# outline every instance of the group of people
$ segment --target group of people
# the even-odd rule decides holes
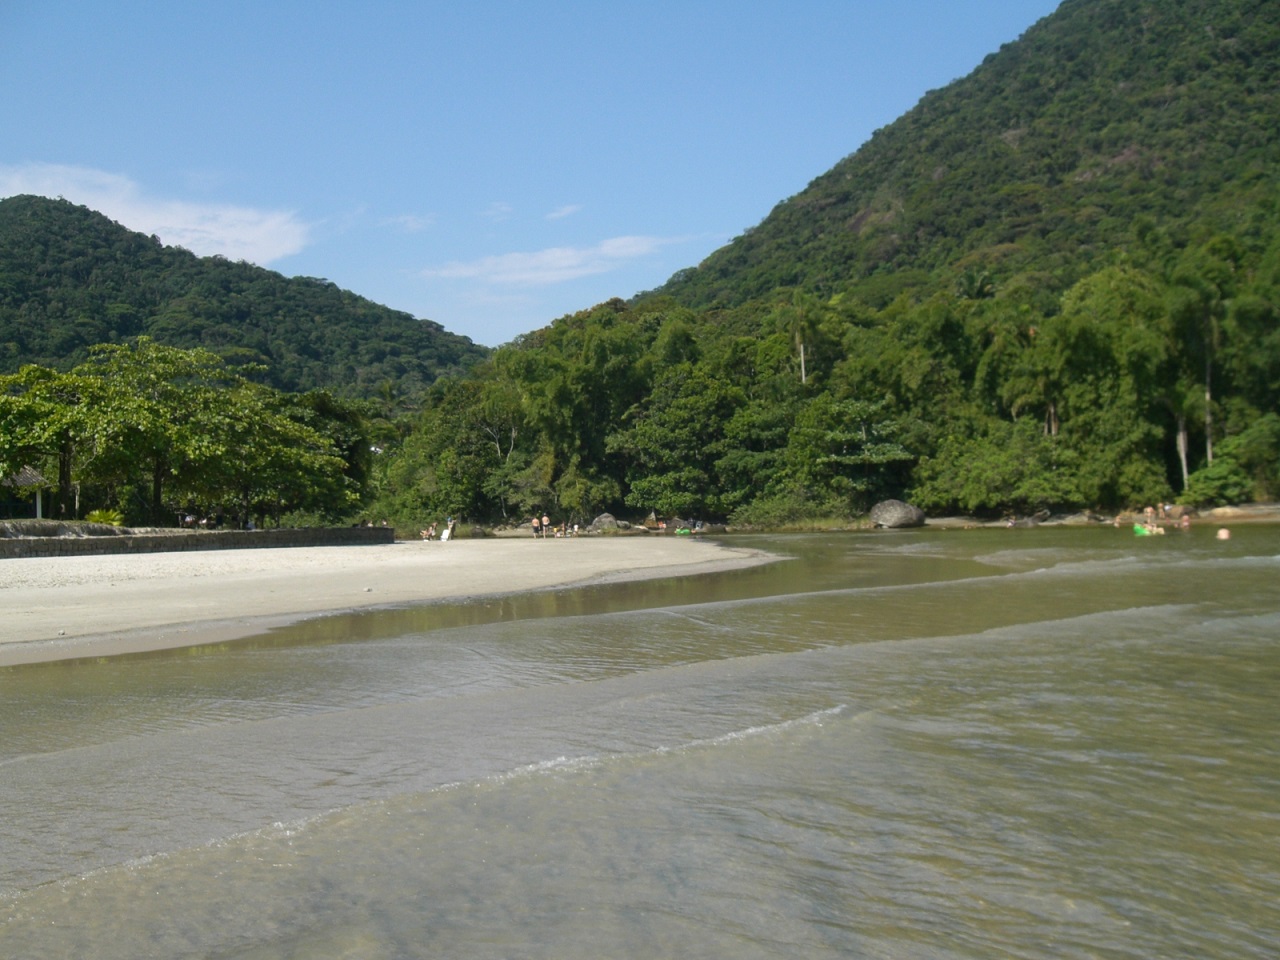
[[[1157,521],[1168,518],[1168,506],[1161,502],[1158,513],[1156,508],[1149,506],[1144,508],[1143,522],[1134,522],[1134,534],[1139,535],[1163,535],[1166,531]],[[1189,527],[1189,516],[1184,514],[1181,519],[1183,527]]]
[[[570,530],[567,522],[563,522],[558,526],[553,525],[549,517],[544,513],[540,518],[536,515],[532,516],[531,525],[534,538],[560,537],[577,536],[579,532],[579,526],[575,523]]]
[[[1134,534],[1140,536],[1163,535],[1167,532],[1160,522],[1173,520],[1171,505],[1162,503],[1157,507],[1148,506],[1144,509],[1142,521],[1135,521],[1133,525]],[[1180,529],[1187,531],[1190,527],[1190,515],[1184,511],[1177,519],[1177,524]],[[1224,527],[1219,529],[1216,533],[1216,538],[1220,540],[1230,539],[1230,530]],[[1120,526],[1120,517],[1118,516],[1114,525]]]
[[[438,539],[442,542],[446,542],[451,539],[456,523],[453,517],[450,516],[446,518],[444,530],[437,534],[437,524],[433,522],[426,528],[420,531],[421,538],[425,541],[430,541]]]
[[[235,516],[228,518],[221,508],[207,516],[201,516],[190,510],[178,512],[177,517],[179,526],[192,529],[213,530],[221,529],[225,525],[230,524],[232,529],[255,530],[256,526],[252,518],[245,519]]]

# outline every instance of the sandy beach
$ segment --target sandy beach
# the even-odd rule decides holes
[[[753,565],[772,559],[760,552],[681,537],[601,537],[536,541],[531,538],[396,543],[391,545],[264,549],[0,560],[0,601],[5,612],[0,630],[0,666],[179,647],[251,636],[281,624],[328,613],[547,589],[570,585],[703,573]]]

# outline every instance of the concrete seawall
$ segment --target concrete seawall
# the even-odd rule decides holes
[[[0,539],[0,559],[35,557],[77,556],[229,549],[372,545],[394,543],[394,530],[388,527],[357,527],[353,528],[306,528],[247,531],[175,531],[171,533],[132,533],[120,535],[71,536],[42,536]]]

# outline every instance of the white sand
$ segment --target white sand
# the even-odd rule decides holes
[[[0,560],[0,666],[23,663],[179,647],[258,634],[275,625],[330,612],[536,590],[574,584],[692,574],[752,565],[772,559],[761,552],[675,537],[604,537],[561,540],[508,539],[397,543],[392,545],[226,550],[192,552]]]

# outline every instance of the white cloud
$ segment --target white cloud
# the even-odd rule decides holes
[[[424,216],[412,214],[405,214],[384,219],[381,223],[386,226],[395,226],[407,233],[414,233],[419,232],[434,224],[436,219],[434,214]]]
[[[570,216],[578,212],[582,209],[582,205],[572,204],[560,207],[552,211],[546,215],[546,220],[559,220]]]
[[[309,242],[309,227],[291,212],[262,210],[225,204],[197,203],[148,196],[135,182],[123,176],[83,167],[49,164],[31,164],[20,166],[0,166],[0,196],[27,194],[64,198],[100,212],[132,230],[159,236],[166,244],[179,245],[199,255],[222,255],[229,259],[265,264],[301,251]]]
[[[514,212],[514,208],[509,204],[502,202],[494,201],[480,214],[487,219],[496,222],[502,222],[510,219]]]
[[[425,277],[447,279],[470,279],[493,283],[526,286],[544,286],[609,272],[679,240],[640,236],[625,236],[606,240],[595,246],[583,248],[559,247],[533,252],[521,252],[490,256],[467,262],[453,261],[441,267],[422,271]]]

